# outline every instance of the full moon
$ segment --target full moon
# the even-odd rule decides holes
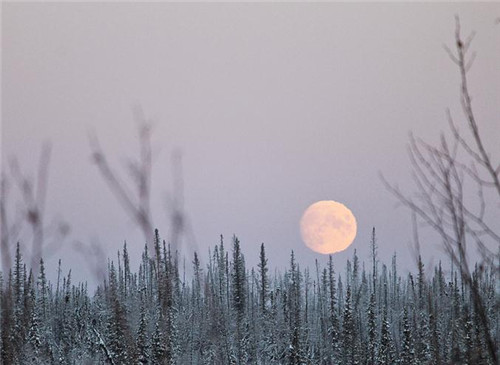
[[[333,201],[318,201],[307,208],[302,217],[300,223],[301,236],[306,246],[315,251],[322,254],[331,254],[345,250],[353,241],[356,235],[357,229],[357,225],[356,220],[352,212],[343,204]]]

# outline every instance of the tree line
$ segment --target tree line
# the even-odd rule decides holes
[[[108,262],[106,278],[91,295],[86,283],[72,283],[71,271],[64,275],[59,267],[57,281],[53,283],[47,280],[43,258],[36,278],[24,262],[18,244],[12,269],[1,276],[1,364],[331,364],[472,364],[495,364],[488,354],[484,327],[480,324],[470,286],[463,284],[459,270],[451,264],[445,269],[441,263],[430,270],[425,269],[420,257],[416,273],[400,274],[395,253],[389,266],[377,260],[376,235],[373,229],[371,262],[361,262],[355,251],[342,273],[337,271],[330,256],[325,266],[301,267],[292,250],[286,272],[271,271],[264,244],[260,245],[259,262],[256,268],[247,267],[240,242],[235,235],[227,249],[222,235],[219,243],[210,249],[208,262],[203,265],[195,252],[192,261],[192,273],[187,278],[185,266],[155,230],[153,252],[145,246],[137,273],[132,271],[126,243],[115,259]],[[498,349],[499,333],[498,257],[495,266],[475,266],[472,278],[482,297],[489,323],[488,337],[493,338]]]

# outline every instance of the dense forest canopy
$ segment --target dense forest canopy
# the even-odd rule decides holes
[[[337,272],[330,257],[327,266],[301,269],[299,259],[291,252],[287,271],[270,273],[264,243],[258,252],[246,253],[259,256],[258,268],[247,268],[238,237],[234,237],[228,249],[221,235],[220,244],[210,249],[210,261],[203,266],[195,253],[192,261],[193,275],[187,278],[177,256],[156,232],[153,253],[145,246],[138,272],[132,272],[126,244],[116,259],[108,262],[107,276],[94,293],[89,293],[86,283],[72,283],[71,272],[61,273],[55,283],[47,281],[43,258],[36,278],[24,262],[18,244],[13,269],[2,276],[1,311],[1,356],[3,364],[368,364],[494,364],[488,355],[486,339],[468,286],[463,284],[458,269],[439,263],[428,276],[420,259],[417,273],[400,275],[396,254],[389,266],[377,260],[375,229],[372,238],[373,257],[370,263],[361,262],[356,254],[347,262],[345,272]],[[499,336],[497,267],[476,266],[472,276],[481,293],[491,325],[488,333],[498,347]]]

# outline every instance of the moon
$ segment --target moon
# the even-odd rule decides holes
[[[323,254],[331,254],[345,250],[353,241],[356,236],[357,228],[356,220],[351,210],[341,203],[331,200],[326,201],[319,201],[309,206],[305,211],[300,222],[300,229],[302,238],[307,247],[316,252]]]

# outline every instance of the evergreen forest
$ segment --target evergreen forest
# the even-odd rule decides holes
[[[286,272],[275,271],[267,258],[264,243],[259,251],[244,254],[260,256],[257,268],[248,268],[237,236],[228,245],[221,236],[220,243],[210,249],[209,261],[203,265],[195,252],[189,276],[178,257],[156,231],[153,253],[145,245],[138,272],[132,272],[126,243],[116,259],[108,261],[106,278],[92,294],[85,283],[73,283],[70,272],[59,274],[56,282],[48,281],[43,259],[36,274],[25,264],[18,244],[12,271],[1,276],[1,364],[331,364],[399,364],[406,365],[429,364],[493,364],[496,360],[489,355],[488,345],[498,349],[499,334],[498,292],[498,267],[476,266],[472,274],[472,285],[480,290],[481,306],[476,304],[469,285],[465,285],[458,270],[448,263],[425,269],[419,257],[416,273],[399,268],[395,254],[390,265],[377,260],[376,236],[373,229],[371,246],[373,254],[369,262],[361,262],[355,252],[341,273],[334,267],[331,256],[324,267],[317,263],[315,268],[301,268],[299,260],[291,251]]]

